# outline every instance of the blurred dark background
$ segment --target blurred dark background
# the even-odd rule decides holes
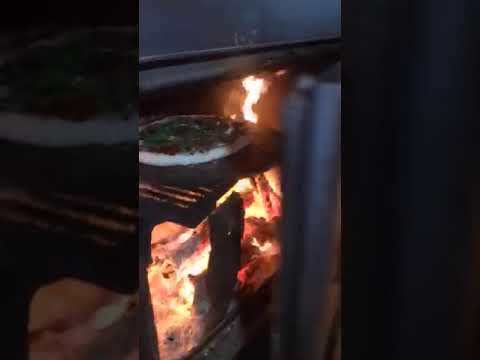
[[[60,33],[74,29],[104,26],[138,26],[138,1],[95,1],[91,0],[79,1],[48,0],[37,2],[10,2],[7,9],[1,12],[0,18],[2,25],[0,29],[0,53],[15,48],[20,48],[39,38]]]
[[[3,11],[3,16],[5,19],[16,20],[10,22],[6,21],[2,24],[15,29],[38,27],[36,26],[47,27],[67,28],[70,27],[85,27],[103,25],[129,25],[133,26],[138,24],[138,1],[114,1],[110,0],[98,1],[88,0],[80,1],[45,0],[47,1],[23,2],[9,2],[8,11]]]
[[[111,277],[120,281],[136,282],[137,254],[136,235],[126,250],[108,255],[106,252],[72,239],[59,239],[48,233],[32,231],[28,228],[21,229],[13,224],[2,223],[0,233],[0,279],[6,293],[0,302],[0,317],[7,330],[7,337],[3,339],[0,351],[0,359],[28,359],[27,339],[28,305],[33,292],[40,286],[65,275],[65,269],[74,267],[84,273],[88,268],[93,269],[89,281],[99,282],[106,273],[97,270],[109,264],[117,264]],[[0,34],[0,63],[5,52],[21,48],[40,38],[78,28],[88,28],[100,26],[136,26],[138,22],[138,1],[94,1],[90,0],[78,1],[45,0],[47,1],[13,1],[3,5],[0,14],[1,23]],[[136,204],[136,173],[133,184],[130,178],[126,183],[115,186],[111,193]],[[3,172],[1,188],[16,169],[9,167],[0,159]],[[95,254],[99,267],[95,267],[91,254]],[[110,255],[120,257],[113,260],[107,260]],[[56,172],[61,174],[64,169],[58,168]],[[126,195],[126,188],[134,191]],[[22,159],[21,155],[17,153],[17,159]],[[122,261],[127,261],[130,265],[126,266]],[[85,173],[86,179],[91,174]],[[39,195],[44,195],[39,188]],[[130,292],[134,286],[130,284]],[[31,245],[26,248],[27,243]]]

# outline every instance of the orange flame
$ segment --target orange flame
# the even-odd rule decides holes
[[[253,111],[253,106],[259,102],[261,95],[267,91],[267,85],[264,79],[253,76],[249,76],[243,79],[242,84],[247,94],[242,107],[242,111],[244,119],[248,121],[253,123],[257,123],[258,119],[258,115]]]
[[[253,188],[248,178],[244,178],[242,179],[241,179],[228,191],[216,202],[216,206],[218,207],[225,202],[232,193],[235,192],[242,194],[253,189]]]
[[[234,192],[236,192],[240,194],[244,194],[251,191],[253,196],[254,201],[247,207],[245,207],[245,218],[253,217],[262,218],[268,218],[268,212],[264,205],[262,200],[261,195],[257,190],[255,190],[252,184],[248,178],[243,178],[238,181],[234,186],[217,201],[216,205],[218,207],[225,202],[230,195]]]
[[[269,215],[264,203],[262,197],[261,193],[258,191],[254,191],[253,194],[254,201],[253,202],[250,206],[245,209],[245,218],[253,217],[257,218],[261,218],[268,219]]]

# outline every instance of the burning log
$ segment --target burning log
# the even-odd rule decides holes
[[[270,221],[273,217],[280,216],[281,206],[281,194],[279,184],[279,173],[272,171],[264,173],[258,176],[257,177],[257,181],[264,206],[268,211],[269,219]]]
[[[255,258],[240,270],[237,275],[238,280],[244,292],[255,292],[269,279],[275,274],[279,266],[280,256],[278,253],[274,253],[269,256],[262,256]]]
[[[170,222],[166,222],[156,226],[152,232],[152,255],[155,260],[173,257],[174,262],[178,264],[191,257],[198,247],[200,243],[205,242],[208,238],[208,227],[203,223],[193,230]]]
[[[242,242],[242,257],[241,266],[243,267],[255,257],[260,255],[264,255],[268,256],[271,249],[269,247],[278,242],[277,238],[278,230],[279,218],[276,218],[269,222],[264,219],[251,217],[245,220],[245,225],[244,236]]]
[[[197,291],[201,286],[203,273],[207,270],[210,253],[210,247],[207,224],[203,223],[194,229],[171,223],[162,223],[156,227],[152,233],[152,238],[154,263],[148,268],[148,280],[159,349],[161,357],[175,359],[179,358],[193,347],[198,339],[203,333],[203,320],[204,314],[195,301],[203,294]]]
[[[243,233],[244,223],[243,224],[244,214],[243,203],[242,199],[238,193],[234,192],[209,218],[211,251],[206,281],[208,294],[213,312],[209,314],[208,328],[216,324],[224,315],[234,295],[234,290],[236,283],[236,276],[240,266],[240,244]]]
[[[254,237],[258,239],[261,243],[266,241],[270,241],[277,238],[279,223],[279,217],[275,218],[271,221],[267,221],[264,219],[251,217],[246,219],[245,223],[244,240],[248,240]]]
[[[281,180],[281,171],[279,167],[275,167],[264,173],[264,175],[268,182],[272,190],[276,197],[280,198],[282,197]]]
[[[258,189],[258,193],[261,195],[261,199],[264,207],[267,211],[267,214],[269,214],[272,208],[272,203],[270,198],[270,194],[273,193],[267,180],[264,175],[265,174],[261,174],[256,177],[256,184]]]
[[[197,314],[201,316],[207,315],[210,310],[211,306],[209,299],[207,285],[207,280],[206,282],[208,271],[197,276],[190,278],[192,283],[195,288],[195,297],[193,305],[195,309]]]
[[[278,174],[263,174],[248,178],[241,179],[216,202],[217,209],[202,223],[194,229],[172,223],[163,223],[155,227],[151,240],[154,262],[148,269],[148,280],[157,334],[159,351],[162,357],[178,359],[193,350],[206,335],[224,319],[235,297],[257,292],[277,271],[280,257],[280,246],[278,242],[278,224],[281,213],[281,209]]]

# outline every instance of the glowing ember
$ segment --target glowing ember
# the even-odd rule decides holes
[[[227,192],[216,202],[216,206],[218,207],[226,201],[233,192],[236,192],[240,194],[243,194],[254,189],[249,179],[245,178],[240,180]]]
[[[247,280],[248,276],[247,270],[248,272],[248,266],[245,266],[245,267],[239,270],[237,274],[237,279],[240,284],[245,284]]]
[[[253,217],[258,218],[268,219],[269,217],[268,209],[265,206],[265,204],[263,200],[262,195],[259,191],[254,191],[253,194],[254,201],[250,206],[245,209],[245,218]]]
[[[203,223],[194,229],[187,228],[169,223],[158,224],[152,235],[152,240],[155,239],[157,246],[152,248],[152,255],[158,260],[148,268],[148,278],[157,333],[159,340],[160,353],[168,359],[179,359],[194,346],[201,335],[203,330],[203,315],[196,307],[196,281],[194,277],[199,276],[207,270],[211,249],[208,239],[202,235]]]
[[[275,167],[264,173],[264,175],[274,193],[279,196],[283,195],[282,194],[281,185],[281,176],[279,168]]]
[[[288,70],[282,69],[275,72],[276,77],[277,76],[280,77],[286,75],[287,71]]]
[[[253,106],[259,102],[261,95],[267,91],[267,85],[264,79],[253,76],[249,76],[242,80],[242,84],[247,94],[242,107],[243,118],[248,121],[253,123],[257,123],[258,119],[258,115],[253,111]]]
[[[181,298],[189,310],[193,304],[195,295],[195,288],[192,282],[188,279],[184,279],[178,293]]]
[[[190,258],[185,261],[181,266],[178,272],[178,275],[183,278],[187,278],[189,276],[197,276],[201,274],[207,270],[211,249],[210,243],[204,247],[204,248],[197,252]]]
[[[261,174],[254,177],[241,179],[217,202],[217,206],[221,205],[233,192],[239,193],[244,202],[244,209],[245,213],[244,218],[246,225],[242,242],[242,247],[252,247],[256,249],[255,253],[251,253],[249,260],[242,264],[242,268],[237,273],[237,279],[241,289],[250,289],[246,291],[256,291],[268,279],[275,273],[278,267],[278,257],[280,253],[280,248],[274,233],[275,225],[274,219],[281,215],[281,198],[280,173],[279,169],[273,169],[266,173]]]
[[[194,229],[189,229],[191,230],[188,230],[183,233],[178,237],[178,241],[179,243],[183,243],[191,238],[195,231]]]
[[[253,189],[252,183],[246,178],[239,180],[235,185],[234,187],[235,191],[240,193],[244,193],[248,191]]]
[[[259,243],[257,239],[254,237],[253,236],[251,243],[254,246],[259,249],[260,252],[266,252],[272,249],[272,243],[267,241],[263,245]]]
[[[211,249],[210,243],[184,262],[182,264],[180,268],[177,272],[177,276],[180,280],[178,294],[180,298],[180,305],[177,310],[184,312],[191,313],[193,304],[195,299],[195,287],[190,278],[192,276],[198,276],[207,270]]]

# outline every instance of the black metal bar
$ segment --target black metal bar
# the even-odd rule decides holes
[[[272,72],[282,69],[289,69],[290,73],[309,68],[319,68],[323,65],[334,63],[340,59],[341,43],[327,44],[286,50],[263,52],[252,55],[239,56],[225,59],[177,66],[155,68],[155,69],[139,72],[139,91],[142,96],[152,96],[159,90],[183,86],[192,88],[201,83],[208,85],[218,85],[217,81],[227,81],[241,78],[253,73]]]
[[[143,71],[161,67],[175,66],[223,59],[240,56],[256,54],[264,52],[283,50],[293,50],[305,47],[323,45],[331,45],[340,44],[340,38],[332,39],[313,39],[305,41],[287,42],[282,42],[257,45],[249,45],[233,47],[184,52],[159,56],[151,56],[140,58],[139,63],[139,70]]]
[[[234,297],[234,290],[237,279],[237,273],[240,268],[240,258],[241,250],[240,245],[244,229],[244,214],[243,201],[238,193],[234,193],[208,217],[211,251],[208,264],[208,269],[206,277],[206,284],[208,296],[212,307],[206,327],[207,331],[213,329],[221,320],[225,315],[231,302]]]

